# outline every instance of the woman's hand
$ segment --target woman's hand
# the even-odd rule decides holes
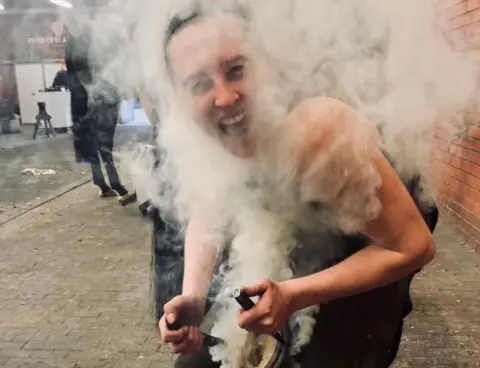
[[[237,313],[237,320],[240,327],[254,333],[261,334],[267,334],[272,335],[277,332],[287,323],[288,319],[294,311],[292,307],[293,292],[287,287],[285,283],[267,280],[260,283],[242,288],[242,292],[249,297],[259,296],[260,298],[257,304],[250,311],[245,311],[241,308]]]
[[[203,335],[198,327],[203,319],[204,309],[204,302],[192,297],[181,295],[174,298],[164,306],[164,313],[159,322],[159,329],[161,338],[163,342],[170,345],[172,353],[189,354],[194,354],[201,350],[203,339]],[[173,324],[178,322],[182,325],[180,329],[176,330],[170,330],[167,324]]]

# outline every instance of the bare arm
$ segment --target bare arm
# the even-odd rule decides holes
[[[193,216],[188,224],[185,242],[185,255],[184,278],[182,295],[177,296],[164,305],[164,314],[159,322],[160,333],[163,341],[170,344],[173,352],[178,353],[192,354],[198,352],[202,345],[203,336],[199,328],[204,318],[206,297],[218,251],[212,238],[207,237],[207,227],[203,226],[200,218]],[[178,319],[183,328],[170,330],[167,322],[174,323]]]
[[[200,306],[203,307],[205,299],[212,277],[213,270],[217,260],[219,245],[213,237],[208,235],[206,228],[202,223],[199,216],[193,216],[188,224],[185,236],[184,255],[185,260],[183,285],[182,294],[192,297],[198,301]],[[153,124],[154,103],[152,99],[143,89],[139,89],[139,97],[146,114]]]
[[[295,279],[287,282],[287,286],[292,290],[293,300],[293,306],[295,310],[368,291],[391,283],[399,280],[418,270],[433,259],[435,252],[435,245],[432,235],[420,215],[407,192],[393,170],[383,157],[378,157],[378,166],[382,173],[383,183],[379,193],[383,207],[381,214],[378,218],[366,224],[363,233],[371,238],[374,243],[334,266],[318,273],[302,278]]]
[[[218,256],[219,245],[217,239],[207,234],[204,227],[198,217],[192,217],[187,228],[185,240],[185,260],[183,289],[182,294],[193,297],[201,302],[203,307],[212,276],[213,272]]]
[[[435,244],[432,236],[408,192],[387,160],[377,149],[372,149],[373,154],[370,162],[381,179],[381,185],[376,191],[376,197],[381,205],[381,211],[361,226],[360,232],[369,237],[373,243],[337,265],[315,274],[286,282],[285,286],[291,291],[293,308],[295,310],[368,291],[402,279],[420,268],[433,259],[435,251]],[[355,205],[345,203],[352,199],[348,192],[355,194],[354,199],[359,199],[357,194],[365,190],[360,188],[363,183],[358,178],[366,166],[359,152],[355,152],[347,136],[337,153],[343,157],[334,156],[333,162],[339,164],[345,163],[348,170],[353,173],[351,178],[345,178],[344,182],[336,188],[330,186],[326,188],[321,185],[325,180],[325,171],[313,169],[305,175],[304,189],[309,200],[327,201],[336,211],[349,216],[348,209]],[[336,139],[335,135],[342,131],[355,131],[353,124],[363,124],[365,118],[353,114],[351,109],[341,104],[334,105],[329,112],[345,109],[348,113],[323,114],[328,121],[318,123],[328,127],[329,123],[335,123],[335,128],[329,132],[327,141],[323,135],[314,141],[314,146],[310,146],[303,159],[308,161],[314,156],[322,155],[324,147]],[[362,200],[356,209],[352,208],[353,212],[358,211],[354,216],[361,215],[362,204],[369,202]],[[335,155],[337,151],[331,150],[328,154]],[[359,165],[357,173],[355,167],[349,166]]]

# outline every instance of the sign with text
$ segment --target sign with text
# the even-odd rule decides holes
[[[9,60],[16,62],[40,62],[44,60],[59,59],[64,59],[65,41],[65,35],[64,26],[55,13],[41,13],[39,14],[29,14],[11,15],[0,16],[0,22],[2,24],[0,37],[4,39],[8,38],[10,42],[8,42],[9,52],[3,52],[0,56],[3,60],[7,60],[7,55]]]

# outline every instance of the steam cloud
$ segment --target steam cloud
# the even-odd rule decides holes
[[[403,180],[416,172],[425,172],[430,148],[429,135],[433,126],[441,120],[458,117],[474,91],[477,72],[475,62],[469,55],[454,52],[443,38],[433,2],[412,0],[303,0],[204,1],[203,6],[213,11],[239,4],[249,10],[250,51],[258,57],[258,75],[261,87],[256,90],[258,127],[268,133],[267,143],[281,136],[284,121],[291,107],[312,96],[329,96],[345,101],[373,121],[382,134],[382,149],[390,157]],[[142,191],[166,212],[174,212],[184,225],[193,207],[208,208],[205,217],[216,237],[224,235],[225,228],[231,225],[238,235],[232,242],[231,270],[225,275],[225,289],[217,301],[225,306],[212,330],[213,334],[226,339],[228,345],[211,350],[215,359],[224,361],[226,366],[235,366],[247,335],[235,325],[234,311],[236,307],[228,296],[228,289],[269,278],[277,280],[293,277],[287,258],[292,248],[298,246],[292,236],[292,224],[298,225],[294,208],[292,164],[281,146],[267,145],[264,154],[256,160],[241,160],[228,154],[211,138],[205,135],[179,105],[165,72],[163,38],[166,23],[173,14],[190,5],[191,1],[113,1],[93,15],[80,17],[76,23],[93,27],[92,50],[101,62],[103,69],[102,76],[126,93],[142,90],[160,112],[161,127],[158,142],[166,154],[162,167],[156,173],[150,170],[152,160],[140,165],[130,154],[123,155],[125,165],[130,166],[134,182],[142,183]],[[308,341],[313,326],[312,309],[298,313],[296,323],[301,327],[291,349],[296,350]],[[356,129],[346,133],[346,144],[371,138],[371,130]],[[334,175],[325,163],[326,177],[333,181],[350,179]],[[354,203],[359,194],[353,189],[344,203]],[[158,190],[168,178],[173,190]],[[256,182],[257,190],[246,189],[243,183]],[[328,152],[318,160],[329,163]],[[324,226],[333,226],[326,215]],[[265,202],[275,211],[265,211]],[[362,179],[376,178],[374,172]]]

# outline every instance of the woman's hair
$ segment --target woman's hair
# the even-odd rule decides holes
[[[179,31],[186,26],[194,22],[203,18],[204,14],[199,7],[196,7],[185,16],[178,15],[178,14],[173,17],[168,24],[165,35],[163,47],[165,63],[167,68],[168,73],[171,74],[170,63],[168,55],[168,46],[173,36]]]
[[[190,12],[186,16],[176,15],[172,18],[168,24],[165,35],[164,44],[164,50],[165,52],[171,39],[177,32],[189,24],[197,20],[201,19],[204,15],[199,8],[195,8]]]
[[[168,56],[168,46],[173,36],[186,26],[192,23],[202,19],[206,17],[207,15],[201,8],[199,5],[193,7],[190,11],[183,15],[178,14],[173,16],[167,26],[164,39],[163,47],[165,63],[167,68],[168,73],[171,74],[170,63]],[[247,10],[237,5],[234,9],[231,9],[224,11],[236,15],[245,20],[248,18]]]

